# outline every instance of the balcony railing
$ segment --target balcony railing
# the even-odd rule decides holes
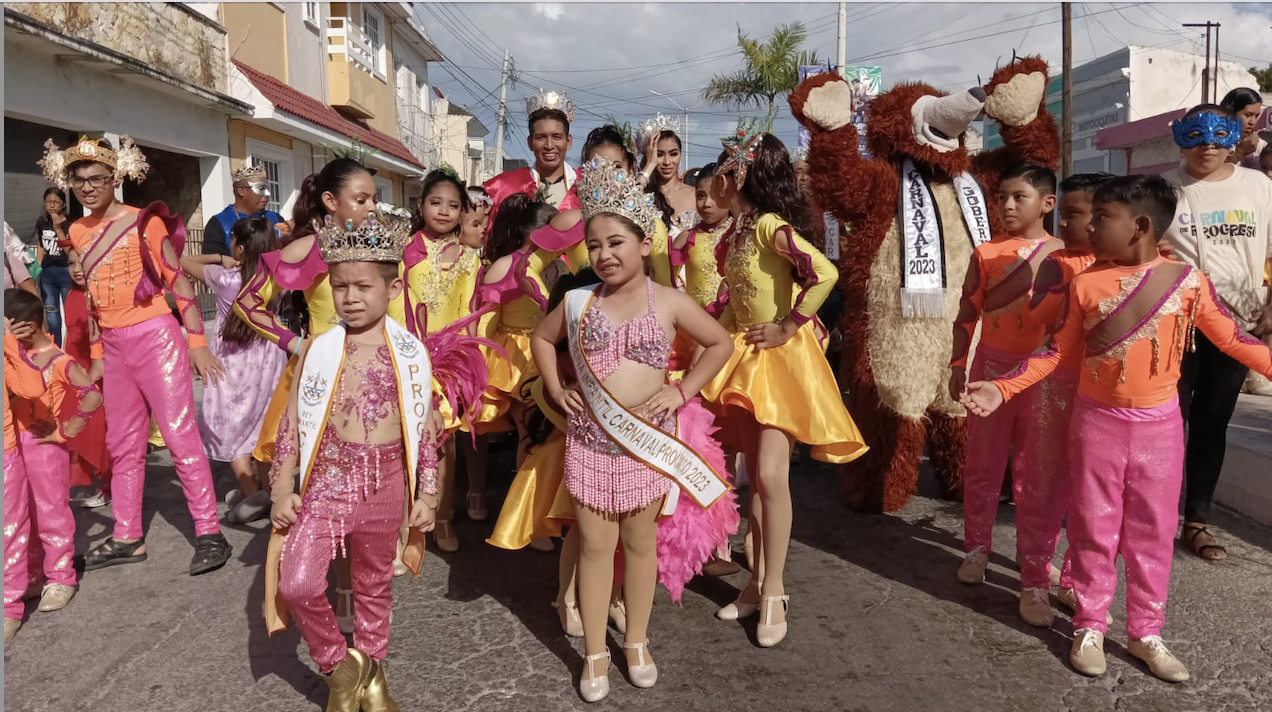
[[[369,38],[360,27],[344,17],[331,17],[327,19],[328,56],[342,55],[368,73],[383,77],[383,72],[380,66],[380,52],[373,48]],[[338,38],[339,42],[334,41]]]

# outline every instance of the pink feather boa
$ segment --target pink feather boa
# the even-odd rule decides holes
[[[454,322],[446,327],[422,339],[428,350],[434,378],[440,383],[446,398],[458,416],[471,430],[472,418],[481,402],[481,395],[489,380],[485,357],[479,347],[485,347],[502,353],[503,349],[498,344],[483,338],[470,335],[468,331],[484,314],[485,310],[481,310]]]
[[[685,586],[695,576],[702,572],[702,566],[719,547],[727,544],[729,535],[737,533],[740,520],[735,491],[731,489],[705,511],[686,495],[682,495],[672,516],[659,519],[657,534],[657,553],[658,579],[667,589],[673,602],[680,604]],[[695,398],[678,410],[680,438],[694,450],[718,473],[729,478],[724,453],[714,434],[719,430],[714,425],[714,416]],[[615,580],[621,582],[622,559],[620,547],[616,561]]]

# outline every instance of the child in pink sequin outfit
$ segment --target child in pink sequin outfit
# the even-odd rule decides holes
[[[657,575],[657,517],[674,482],[653,468],[638,449],[618,444],[602,423],[613,425],[616,413],[642,423],[650,434],[676,433],[678,412],[720,370],[733,351],[726,331],[686,294],[654,283],[645,272],[657,211],[624,168],[599,157],[585,168],[579,183],[590,263],[604,284],[570,292],[565,301],[542,320],[531,337],[531,350],[548,394],[569,415],[564,477],[573,502],[581,538],[578,591],[586,651],[586,666],[580,681],[581,695],[591,703],[609,694],[606,623],[613,582],[613,553],[621,538],[624,556],[626,640],[623,646],[632,683],[638,687],[652,687],[658,672],[649,655],[647,633]],[[680,383],[668,383],[667,371],[672,339],[679,329],[703,347],[699,360]],[[563,388],[558,369],[556,344],[568,336],[581,387]],[[601,416],[598,409],[606,401],[613,406]],[[683,497],[679,507],[697,506]]]

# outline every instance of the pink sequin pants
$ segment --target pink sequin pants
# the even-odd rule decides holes
[[[1183,457],[1183,427],[1177,399],[1153,409],[1114,408],[1078,395],[1071,428],[1072,441],[1073,487],[1068,526],[1078,610],[1073,619],[1074,629],[1087,628],[1107,633],[1106,615],[1117,587],[1116,557],[1120,554],[1124,560],[1127,583],[1128,635],[1134,640],[1159,633],[1164,621],[1182,477]]]
[[[29,568],[32,580],[42,574],[46,582],[74,586],[77,579],[73,566],[75,522],[69,502],[70,454],[63,443],[42,443],[28,431],[19,431],[19,450],[28,478],[31,507],[29,514],[33,538],[38,538],[41,546],[31,546]]]
[[[1021,576],[1021,588],[1051,589],[1050,572],[1065,512],[1068,506],[1071,475],[1069,471],[1069,432],[1077,381],[1075,377],[1054,374],[1030,388],[1030,410],[1023,413],[1026,426],[1023,441],[1017,441],[1018,455],[1013,473],[1017,512],[1017,550]],[[1062,588],[1067,588],[1065,578],[1062,572]]]
[[[969,415],[967,419],[968,447],[964,478],[964,548],[966,552],[979,548],[989,555],[992,549],[992,533],[1009,456],[1012,460],[1013,487],[1018,503],[1021,493],[1022,474],[1028,470],[1024,455],[1028,448],[1023,446],[1033,429],[1028,421],[1037,408],[1038,388],[1030,388],[1008,401],[987,417]],[[1021,358],[1012,358],[982,346],[977,351],[968,374],[968,382],[1000,378],[1020,368]]]
[[[18,621],[22,618],[25,607],[22,597],[29,583],[29,564],[28,559],[30,539],[29,488],[26,471],[17,447],[4,453],[4,616]]]
[[[405,478],[400,457],[381,465],[373,483],[369,473],[354,473],[341,480],[320,471],[323,461],[316,462],[297,522],[291,529],[282,555],[279,590],[289,607],[296,624],[309,647],[311,657],[324,673],[331,671],[346,656],[347,642],[339,630],[328,597],[328,568],[346,534],[352,574],[355,622],[354,647],[376,660],[383,660],[387,654],[392,596],[393,562],[404,512]],[[358,460],[342,457],[348,468]],[[350,444],[342,443],[341,448],[350,449]]]
[[[115,538],[131,540],[143,536],[142,511],[147,445],[152,415],[172,456],[198,536],[218,533],[217,505],[211,472],[197,427],[188,349],[181,328],[171,316],[163,315],[132,326],[102,330],[105,358],[103,394],[107,426],[107,444],[114,474],[112,485]]]

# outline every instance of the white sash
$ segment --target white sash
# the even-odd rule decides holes
[[[931,189],[926,179],[910,159],[905,159],[902,170],[902,187],[899,198],[900,227],[902,238],[902,314],[908,318],[941,318],[945,316],[945,297],[947,281],[944,259],[943,231]],[[953,181],[963,218],[974,248],[991,239],[987,208],[981,187],[970,173],[955,175]]]
[[[569,347],[581,390],[593,419],[620,448],[656,471],[670,478],[701,507],[707,508],[730,489],[730,485],[686,444],[674,435],[664,432],[632,413],[618,402],[604,387],[591,369],[582,351],[580,330],[583,315],[600,284],[567,292],[565,302]]]
[[[302,492],[307,483],[321,437],[328,419],[345,352],[345,326],[341,323],[313,339],[298,370],[299,374],[296,380],[299,447],[299,464],[302,475]],[[432,404],[431,367],[426,347],[404,327],[388,317],[385,321],[385,335],[398,381],[398,399],[402,422],[406,469],[409,480],[408,501],[414,501],[419,452]]]

